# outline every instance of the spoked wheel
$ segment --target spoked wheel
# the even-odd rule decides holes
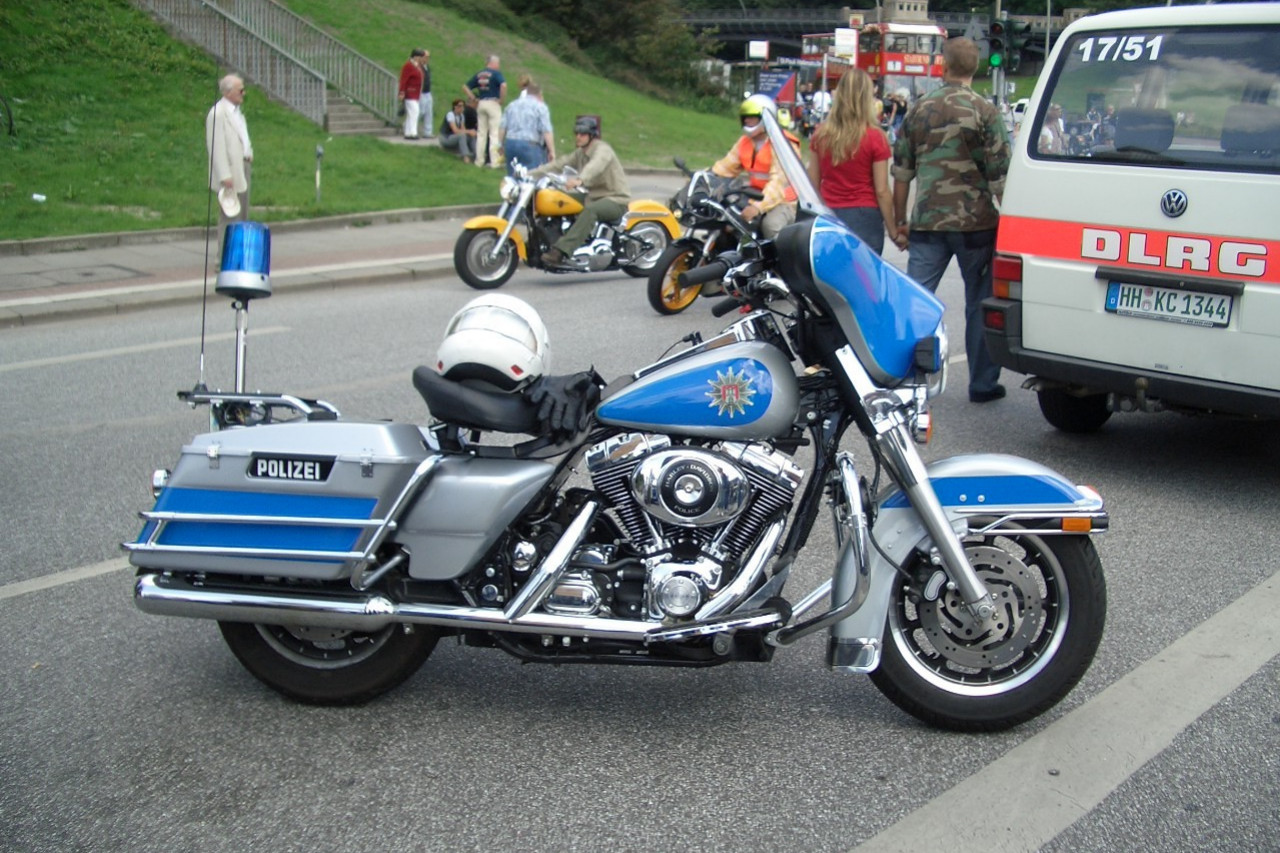
[[[455,245],[454,258],[455,270],[465,283],[476,289],[495,289],[505,283],[515,272],[519,259],[514,243],[510,239],[498,247],[499,233],[494,230],[464,230]]]
[[[1106,593],[1100,562],[1090,539],[1080,536],[1038,536],[1028,533],[966,539],[965,552],[996,602],[997,615],[986,624],[978,624],[955,591],[947,589],[939,571],[923,563],[914,582],[903,583],[893,592],[880,667],[870,675],[876,686],[901,709],[932,725],[959,731],[997,731],[1025,722],[1055,705],[1084,675],[1100,642],[1105,621]]]
[[[656,222],[642,221],[630,228],[627,232],[631,238],[648,244],[649,248],[638,252],[635,257],[622,265],[622,269],[628,274],[634,277],[645,277],[650,274],[669,245],[670,237],[665,227]]]
[[[702,288],[701,284],[683,288],[678,281],[679,275],[698,265],[701,255],[699,250],[689,246],[676,244],[668,247],[659,258],[649,275],[647,293],[650,305],[660,314],[669,315],[678,314],[690,305],[698,297]]]
[[[419,669],[437,644],[438,632],[421,626],[393,625],[371,632],[339,629],[218,622],[224,639],[242,665],[267,686],[294,700],[316,705],[347,705],[365,702],[397,686]]]

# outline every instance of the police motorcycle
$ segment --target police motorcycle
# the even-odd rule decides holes
[[[367,701],[404,681],[424,663],[441,637],[503,651],[524,662],[704,667],[739,661],[766,662],[814,633],[826,632],[826,664],[834,672],[865,674],[897,706],[930,724],[955,730],[996,731],[1031,719],[1057,703],[1087,671],[1103,632],[1106,585],[1091,535],[1108,527],[1100,494],[1032,461],[999,454],[962,455],[925,464],[915,446],[930,434],[929,398],[945,386],[948,349],[939,300],[869,251],[821,205],[795,155],[786,154],[786,173],[801,192],[801,215],[773,243],[719,259],[685,276],[721,280],[732,297],[723,304],[750,308],[725,329],[607,384],[591,371],[552,376],[546,329],[533,307],[503,293],[479,296],[452,317],[435,362],[412,375],[431,415],[430,424],[346,421],[330,406],[291,397],[220,396],[224,428],[192,439],[173,470],[155,475],[156,500],[136,541],[125,545],[136,568],[135,604],[147,613],[218,620],[224,640],[246,668],[269,687],[302,702],[337,704]],[[787,578],[807,562],[810,533],[825,503],[836,540],[829,576],[810,591],[792,596]],[[262,406],[296,404],[299,418],[262,424]],[[868,463],[839,446],[851,426],[866,439]]]
[[[541,258],[572,224],[583,209],[584,194],[567,189],[566,182],[578,174],[571,166],[562,172],[535,178],[521,163],[513,166],[514,175],[503,178],[499,189],[502,202],[497,214],[469,218],[454,247],[454,264],[458,276],[472,288],[483,290],[498,288],[511,278],[521,260],[531,267],[557,273],[621,270],[634,277],[646,277],[670,242],[681,235],[680,226],[668,208],[656,201],[634,199],[620,222],[598,221],[588,241],[558,265],[546,266]]]
[[[718,255],[759,239],[758,223],[748,223],[741,217],[741,210],[749,201],[763,198],[760,191],[750,187],[746,174],[731,178],[720,177],[710,170],[691,171],[682,158],[676,157],[673,162],[689,179],[672,200],[670,206],[683,228],[683,236],[671,243],[660,256],[649,274],[647,292],[649,304],[660,314],[669,315],[680,313],[701,294],[712,290],[711,286],[682,284],[681,275],[689,270],[702,266]],[[717,294],[724,292],[716,287]]]

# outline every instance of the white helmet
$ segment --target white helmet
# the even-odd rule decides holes
[[[437,370],[447,378],[459,381],[481,380],[505,391],[515,391],[542,376],[549,367],[549,345],[546,327],[534,308],[517,297],[490,293],[473,299],[455,313],[449,322],[437,356]]]

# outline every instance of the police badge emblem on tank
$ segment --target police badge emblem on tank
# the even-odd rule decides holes
[[[252,454],[246,474],[254,478],[316,482],[327,481],[334,464],[334,457]]]
[[[753,399],[756,393],[751,378],[742,373],[736,373],[731,366],[726,373],[717,372],[716,380],[707,380],[712,389],[705,394],[710,400],[709,406],[718,408],[718,414],[722,416],[727,413],[730,419],[739,414],[744,414],[747,406],[755,405]]]

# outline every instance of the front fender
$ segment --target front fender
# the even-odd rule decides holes
[[[971,454],[939,460],[927,466],[929,479],[958,536],[973,532],[997,533],[1005,521],[1047,534],[1103,532],[1108,527],[1108,517],[1102,497],[1090,487],[1078,486],[1056,471],[1029,460],[1005,454]],[[877,502],[877,515],[872,534],[879,548],[872,552],[868,597],[860,609],[831,628],[833,639],[853,644],[879,643],[883,635],[891,591],[899,579],[897,569],[918,549],[927,551],[932,543],[921,519],[900,489],[882,495]],[[878,652],[864,671],[871,671],[878,662]]]
[[[508,220],[491,214],[486,214],[473,217],[465,222],[463,227],[465,231],[494,230],[500,235],[508,228]],[[512,228],[510,238],[516,247],[518,255],[522,260],[527,260],[527,251],[525,242],[518,229]]]
[[[656,221],[663,225],[672,240],[679,238],[682,233],[681,226],[675,217],[667,207],[657,202],[649,200],[637,200],[630,203],[628,211],[623,220],[624,230],[630,230],[636,224],[643,221]]]

